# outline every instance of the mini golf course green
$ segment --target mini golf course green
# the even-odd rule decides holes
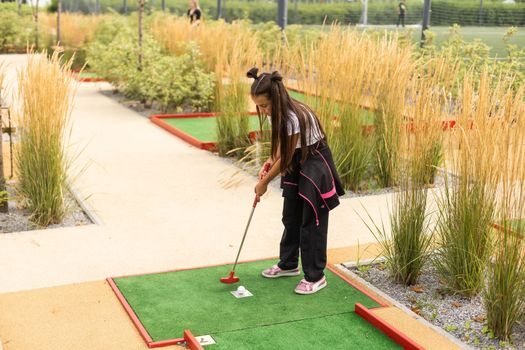
[[[162,120],[168,124],[196,138],[205,142],[217,142],[216,126],[217,124],[216,117],[197,117],[195,118],[166,118]],[[259,117],[255,115],[253,116],[249,116],[249,127],[250,131],[259,130]]]
[[[149,120],[194,146],[203,149],[213,151],[217,150],[217,136],[216,132],[217,126],[217,113],[198,113],[194,114],[179,114],[157,115],[152,115]],[[259,117],[254,113],[250,113],[249,118],[249,126],[250,134],[260,129]]]
[[[522,235],[525,234],[525,219],[520,219],[518,220],[512,220],[510,223],[511,229],[516,232],[522,234]]]
[[[105,81],[104,78],[97,74],[98,73],[90,72],[83,71],[79,73],[75,73],[77,74],[76,79],[82,82],[98,82]]]
[[[219,283],[219,278],[228,275],[231,265],[209,267],[152,274],[108,279],[132,319],[136,317],[140,324],[135,323],[141,332],[146,341],[167,345],[169,341],[178,340],[184,330],[188,329],[196,336],[211,335],[217,344],[207,347],[218,350],[287,349],[399,349],[403,348],[355,313],[355,304],[359,303],[368,308],[380,307],[378,303],[351,285],[332,271],[325,269],[329,286],[314,295],[296,295],[293,291],[302,276],[273,279],[265,279],[259,272],[276,262],[272,260],[238,264],[236,274],[241,279],[239,283],[231,285]],[[241,284],[254,296],[236,299],[231,293]]]
[[[196,147],[207,150],[216,150],[217,134],[217,128],[216,113],[197,113],[195,114],[179,114],[153,115],[149,118],[152,122],[163,128]],[[360,110],[362,121],[364,126],[373,124],[375,116],[374,112],[364,109]],[[260,130],[260,124],[259,117],[252,112],[249,117],[249,130],[252,132]],[[292,90],[289,91],[291,95],[298,100],[305,101],[306,94]],[[269,128],[267,122],[263,128]],[[311,107],[315,110],[315,106]]]

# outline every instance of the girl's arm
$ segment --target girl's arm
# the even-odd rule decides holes
[[[276,177],[281,174],[281,159],[279,155],[280,153],[280,149],[278,146],[277,159],[273,163],[269,171],[259,181],[255,188],[255,192],[258,198],[264,194],[267,190],[268,184]],[[291,156],[295,150],[295,144],[296,145],[299,138],[299,134],[294,134],[289,137],[290,144],[294,146],[290,150],[291,154],[289,155]]]

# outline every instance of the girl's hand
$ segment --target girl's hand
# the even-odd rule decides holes
[[[263,179],[267,174],[269,169],[271,168],[272,162],[269,160],[267,160],[263,165],[260,170],[258,176],[259,174],[259,179]]]
[[[255,193],[257,198],[257,202],[261,201],[260,200],[260,197],[264,195],[266,193],[268,184],[264,181],[260,180],[255,187]]]

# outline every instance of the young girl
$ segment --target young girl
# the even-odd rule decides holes
[[[197,0],[189,0],[189,5],[190,7],[188,11],[187,10],[187,15],[190,19],[190,23],[194,26],[199,26],[202,14],[202,13]]]
[[[256,105],[259,116],[265,115],[270,116],[271,126],[271,155],[261,169],[255,190],[258,200],[267,190],[267,186],[276,176],[281,175],[281,184],[284,200],[282,219],[284,231],[280,244],[280,259],[278,264],[263,271],[262,275],[267,278],[275,278],[289,276],[296,276],[300,274],[298,266],[300,253],[304,277],[294,290],[299,294],[312,294],[325,287],[327,282],[323,272],[326,264],[327,235],[329,211],[339,204],[338,196],[344,194],[323,130],[314,112],[306,105],[290,97],[282,81],[282,77],[278,72],[257,74],[258,68],[252,68],[246,75],[254,80],[251,89],[251,97]],[[268,173],[264,170],[266,163],[271,164]]]

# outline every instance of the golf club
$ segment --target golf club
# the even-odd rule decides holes
[[[220,282],[222,283],[229,284],[237,283],[239,280],[239,278],[235,276],[235,270],[241,250],[243,246],[249,226],[254,213],[254,211],[257,205],[257,196],[256,194],[253,204],[251,212],[245,229],[239,249],[233,267],[228,276],[229,277],[224,277],[220,278]],[[264,167],[264,171],[268,172],[270,168],[270,164],[266,163]]]

